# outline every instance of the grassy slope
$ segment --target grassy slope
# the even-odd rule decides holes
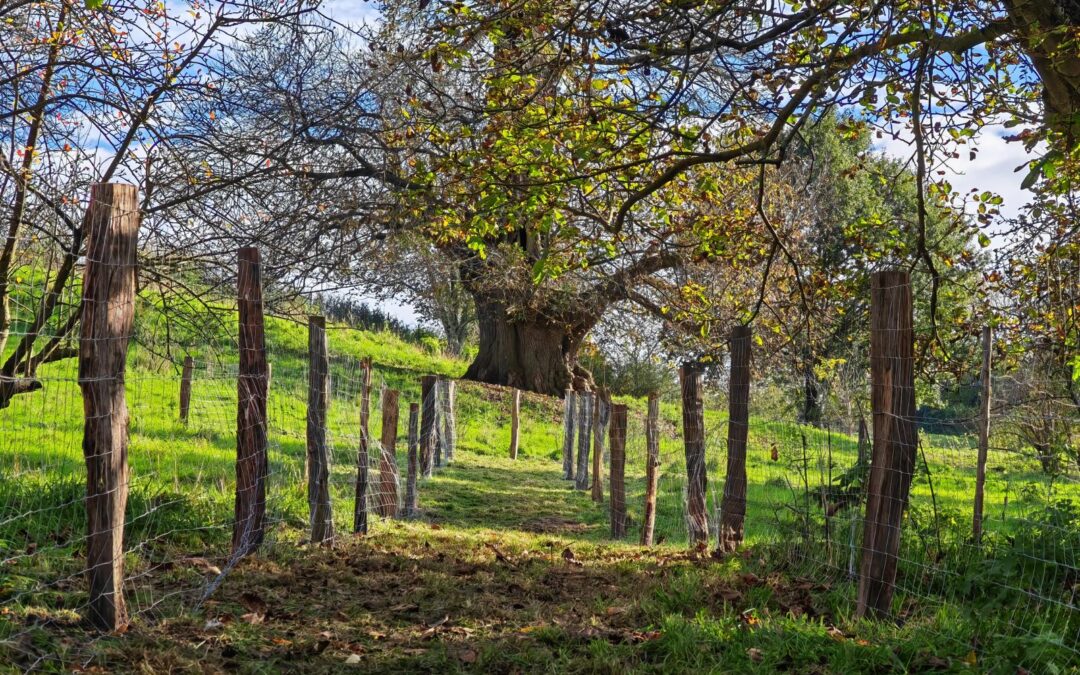
[[[276,522],[265,555],[242,564],[200,610],[186,618],[155,622],[193,604],[208,582],[207,565],[224,565],[231,516],[236,387],[226,349],[192,346],[198,362],[191,424],[175,420],[176,371],[144,349],[133,349],[130,374],[132,495],[129,505],[129,571],[140,576],[127,592],[138,621],[128,639],[103,641],[89,651],[79,646],[76,609],[86,600],[77,576],[82,520],[81,402],[71,363],[47,366],[45,392],[21,398],[1,414],[7,440],[0,449],[0,557],[15,561],[0,568],[0,600],[14,608],[0,623],[0,660],[25,665],[44,653],[67,653],[59,662],[92,654],[112,668],[141,663],[149,667],[264,670],[304,666],[331,670],[356,653],[370,670],[491,670],[762,669],[844,672],[966,665],[977,619],[946,602],[911,600],[903,628],[851,622],[851,584],[833,578],[825,567],[843,569],[848,559],[847,515],[832,522],[836,543],[827,556],[817,549],[795,567],[767,545],[794,538],[804,525],[789,506],[805,481],[812,487],[828,481],[828,454],[837,468],[854,462],[855,444],[848,436],[756,419],[751,432],[748,543],[759,545],[754,554],[719,564],[686,556],[677,404],[664,404],[658,533],[671,545],[648,551],[607,542],[606,510],[560,481],[561,409],[557,402],[528,394],[523,400],[522,457],[516,464],[504,458],[509,434],[507,391],[463,382],[458,392],[459,461],[421,486],[423,519],[412,523],[376,522],[373,535],[326,552],[297,549],[307,512],[301,477],[304,449],[304,328],[271,319],[267,333],[274,373],[271,388],[271,513]],[[356,358],[373,355],[379,384],[402,390],[402,404],[419,399],[419,373],[461,374],[464,363],[429,355],[390,336],[334,329],[330,334],[334,395],[329,428],[335,451],[334,494],[338,532],[349,532],[358,416]],[[957,451],[941,452],[939,439],[928,451],[940,519],[964,518],[974,478]],[[639,523],[644,461],[641,401],[629,401],[628,498],[632,523]],[[1006,668],[1024,661],[1022,644],[1007,635],[977,649],[984,665]],[[724,429],[722,412],[707,412],[712,502],[716,498]],[[1016,467],[1008,479],[992,474],[987,508],[1000,508],[1012,481],[1040,482],[1028,467]],[[913,503],[926,504],[931,486],[924,475],[916,482]],[[398,456],[403,465],[406,409],[403,404]],[[239,618],[253,608],[266,617],[255,626]],[[373,406],[373,436],[380,435],[377,398]],[[561,555],[567,547],[582,565],[568,564]],[[995,527],[1008,532],[1016,521],[1003,517]],[[768,457],[772,443],[782,451],[778,463]],[[225,627],[206,629],[208,619],[220,619]],[[921,509],[912,518],[935,518]],[[799,577],[813,570],[814,584]]]

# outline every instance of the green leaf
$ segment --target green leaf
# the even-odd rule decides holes
[[[978,241],[981,247],[985,248],[989,246],[991,242],[990,238],[983,232],[978,232]]]
[[[86,9],[93,10],[97,10],[102,8],[104,4],[104,0],[84,0]]]

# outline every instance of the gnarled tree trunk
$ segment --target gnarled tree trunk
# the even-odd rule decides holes
[[[477,356],[464,375],[465,379],[514,387],[548,395],[561,396],[567,388],[584,391],[592,389],[591,376],[576,365],[577,354],[582,338],[596,321],[583,311],[580,316],[558,321],[539,316],[524,318],[514,316],[503,301],[488,299],[475,293],[479,330],[479,347]]]

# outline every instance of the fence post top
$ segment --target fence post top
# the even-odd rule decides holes
[[[316,315],[308,315],[308,321],[311,326],[325,327],[325,317],[322,315]]]
[[[752,329],[750,325],[746,324],[741,324],[733,327],[732,332],[732,339],[743,339],[750,338],[752,334]]]
[[[911,277],[910,271],[903,269],[890,269],[886,270],[882,270],[872,273],[871,282],[872,287],[881,288],[896,286],[909,285]]]

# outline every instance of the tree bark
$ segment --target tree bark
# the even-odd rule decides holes
[[[87,219],[89,231],[83,287],[81,332],[79,347],[79,381],[84,403],[84,432],[82,445],[87,471],[86,509],[88,529],[86,559],[89,587],[89,620],[98,630],[113,631],[127,624],[127,612],[123,594],[123,539],[129,475],[127,459],[129,418],[125,394],[125,373],[128,345],[133,331],[136,278],[136,250],[139,219],[137,194],[133,185],[97,184],[92,187]]]
[[[749,417],[751,330],[749,326],[736,326],[732,332],[730,359],[728,441],[727,466],[718,532],[718,552],[733,553],[743,541],[747,486],[746,457]]]
[[[542,320],[524,321],[511,318],[503,302],[477,298],[479,340],[477,356],[464,375],[465,379],[518,388],[552,396],[559,396],[566,390],[583,388],[575,382],[579,375],[576,371],[577,354],[581,339],[594,322],[591,317],[583,315],[578,321],[546,322]],[[579,327],[568,330],[567,325]]]
[[[687,478],[687,502],[686,506],[690,544],[692,548],[708,546],[709,534],[706,500],[707,480],[706,470],[703,407],[702,374],[700,366],[696,364],[687,364],[680,368],[683,414],[684,443]]]
[[[873,274],[871,288],[871,365],[873,429],[873,450],[868,487],[856,612],[857,617],[888,615],[895,587],[903,510],[907,504],[913,474],[918,440],[915,413],[913,324],[910,276],[907,271],[887,271]]]
[[[646,459],[646,482],[645,503],[641,539],[641,545],[646,546],[652,546],[654,539],[656,512],[656,503],[659,474],[659,394],[653,393],[648,396],[648,408],[645,427],[647,452]]]

